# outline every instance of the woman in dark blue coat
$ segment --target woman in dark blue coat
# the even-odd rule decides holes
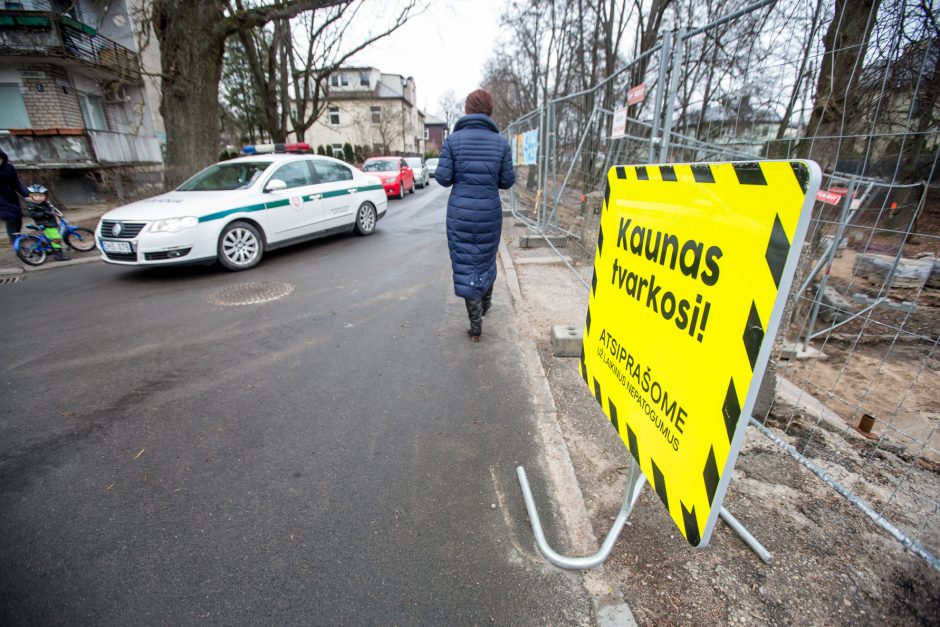
[[[9,161],[6,153],[0,150],[0,218],[5,222],[7,234],[12,244],[16,234],[22,229],[22,209],[20,204],[19,197],[27,198],[27,191],[18,178],[15,168]]]
[[[472,341],[479,342],[482,331],[482,318],[490,308],[493,288],[497,273],[496,260],[502,225],[502,206],[498,190],[511,188],[515,181],[509,144],[500,134],[491,118],[494,100],[488,91],[480,89],[468,95],[465,105],[466,115],[457,122],[452,133],[444,142],[435,174],[436,181],[446,187],[453,186],[448,203],[446,226],[456,296],[465,298],[470,324],[468,332]]]

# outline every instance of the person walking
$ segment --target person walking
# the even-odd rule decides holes
[[[479,88],[468,95],[465,102],[465,112],[443,144],[435,174],[436,182],[445,187],[453,187],[448,200],[446,227],[453,277],[455,294],[465,300],[470,326],[468,333],[472,341],[479,342],[482,332],[482,319],[492,306],[492,293],[497,273],[496,260],[502,225],[502,205],[498,190],[511,188],[515,182],[510,147],[491,118],[493,107],[492,94]]]
[[[27,198],[28,192],[19,180],[15,168],[10,162],[6,153],[0,150],[0,218],[5,222],[7,234],[12,244],[22,227],[22,208],[18,197]]]

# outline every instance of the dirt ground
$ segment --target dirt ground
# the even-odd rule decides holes
[[[775,557],[767,566],[720,520],[708,548],[699,551],[690,547],[676,528],[651,488],[645,489],[605,567],[610,583],[620,589],[640,624],[940,624],[940,573],[908,550],[752,426],[737,464],[724,505]],[[537,345],[557,408],[557,414],[597,538],[602,540],[621,504],[630,456],[580,377],[577,359],[553,357],[550,345],[551,324],[583,324],[588,291],[571,270],[555,259],[550,249],[519,249],[517,241],[526,231],[506,219],[503,233],[514,261],[523,297],[515,309],[522,334]],[[883,442],[878,446],[836,419],[838,409],[822,417],[779,397],[766,421],[778,434],[876,507],[883,506],[896,524],[923,525],[925,507],[936,509],[940,476],[933,467],[916,465],[916,456],[901,446]],[[853,352],[854,362],[847,366],[834,341],[826,375],[855,380],[863,391],[873,365],[915,357],[927,386],[918,401],[905,404],[935,411],[936,355],[926,358],[921,347],[896,345],[892,358],[879,357],[877,344]],[[896,372],[866,395],[889,403],[899,401],[897,390],[912,388],[910,375]],[[935,553],[940,543],[935,522],[928,512],[924,537]],[[814,371],[789,373],[794,378],[809,378],[832,390],[816,364]],[[905,477],[904,489],[893,495],[896,475]],[[590,268],[575,266],[585,280],[590,280]]]

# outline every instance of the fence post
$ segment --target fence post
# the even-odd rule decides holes
[[[664,96],[664,84],[666,76],[666,67],[669,62],[671,51],[671,44],[673,35],[670,31],[663,34],[663,39],[660,62],[659,73],[654,101],[654,111],[649,145],[648,162],[652,163],[655,158],[655,143],[659,133],[660,127],[660,121],[662,110],[662,104]]]
[[[808,349],[812,337],[817,316],[821,305],[821,301],[826,287],[832,264],[845,228],[856,188],[859,182],[854,177],[850,182],[843,200],[842,208],[833,243],[829,250],[825,273],[820,280],[819,288],[816,292],[811,310],[807,331],[804,342],[804,349]]]
[[[538,143],[537,150],[536,177],[536,195],[535,202],[533,206],[534,220],[537,229],[540,233],[542,229],[541,222],[541,196],[543,193],[543,187],[544,181],[543,170],[545,163],[544,155],[545,147],[546,110],[544,103],[539,109]]]
[[[674,50],[672,54],[668,93],[666,95],[666,110],[662,132],[662,138],[660,146],[659,162],[664,164],[667,160],[672,128],[672,119],[678,86],[678,81],[684,41],[683,40],[685,30],[680,28],[673,35],[675,43]]]

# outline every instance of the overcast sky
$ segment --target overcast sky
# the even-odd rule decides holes
[[[413,18],[396,32],[355,56],[351,64],[376,67],[383,72],[415,77],[418,107],[431,114],[438,114],[438,101],[445,90],[452,89],[460,100],[480,84],[484,64],[491,52],[499,33],[499,16],[507,0],[430,0],[430,6],[425,12]],[[399,0],[373,0],[364,7],[356,24],[366,32],[374,25],[389,24],[398,13]]]

